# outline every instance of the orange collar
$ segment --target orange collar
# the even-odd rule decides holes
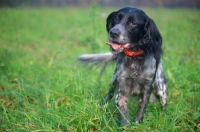
[[[142,59],[142,57],[138,55],[141,55],[143,52],[143,50],[139,50],[134,52],[129,50],[130,49],[125,49],[124,52],[125,54],[131,57],[135,56],[139,59]]]

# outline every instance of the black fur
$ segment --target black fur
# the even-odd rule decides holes
[[[125,7],[116,12],[113,12],[108,16],[106,25],[106,29],[109,34],[110,29],[116,24],[117,24],[115,19],[120,19],[116,17],[119,13],[120,12],[127,12],[131,9],[134,10],[135,14],[140,17],[137,17],[142,20],[137,20],[138,24],[138,29],[140,32],[135,33],[137,34],[132,34],[130,33],[131,36],[129,37],[133,39],[132,42],[134,43],[138,43],[134,46],[137,46],[137,49],[142,49],[144,52],[144,54],[149,54],[153,53],[154,54],[156,59],[159,61],[161,56],[163,52],[161,47],[162,45],[162,37],[153,20],[146,15],[143,11],[136,8],[126,7]],[[129,14],[130,16],[132,15],[130,14]]]

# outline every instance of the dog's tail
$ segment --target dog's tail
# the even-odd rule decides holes
[[[95,65],[96,66],[101,65],[99,64],[103,64],[103,66],[101,70],[100,77],[104,71],[106,67],[109,63],[110,62],[116,59],[116,55],[115,55],[110,52],[107,53],[93,54],[84,54],[77,57],[79,58],[77,58],[79,63],[90,63]]]
[[[79,58],[77,58],[80,63],[92,63],[97,64],[104,63],[108,63],[116,58],[116,56],[110,52],[106,53],[94,54],[84,54],[77,57]]]

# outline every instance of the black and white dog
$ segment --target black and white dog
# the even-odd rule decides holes
[[[110,88],[106,95],[106,100],[111,100],[114,94],[116,88],[118,88],[116,98],[116,104],[119,110],[119,119],[122,126],[127,125],[128,123],[128,112],[127,101],[129,96],[138,96],[139,100],[137,114],[134,120],[134,122],[138,123],[142,121],[144,112],[146,108],[149,101],[150,96],[153,91],[158,99],[163,110],[166,104],[166,83],[164,74],[162,64],[160,60],[162,53],[161,44],[162,46],[162,38],[160,33],[157,28],[152,19],[147,16],[142,10],[136,8],[126,7],[111,13],[108,17],[106,27],[108,34],[108,40],[110,41],[106,44],[110,46],[111,52],[107,53],[99,54],[84,54],[78,57],[79,61],[88,63],[92,62],[99,63],[107,63],[113,60],[116,60],[116,68],[113,74],[111,81]]]

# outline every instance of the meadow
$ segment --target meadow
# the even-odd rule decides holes
[[[92,68],[91,66],[77,64],[77,56],[86,53],[95,53],[108,52],[110,48],[106,45],[107,35],[105,28],[106,16],[118,8],[103,8],[96,5],[87,8],[83,7],[47,8],[48,7],[34,8],[0,8],[0,131],[29,131],[36,132],[40,131],[77,132],[113,132],[120,131],[122,128],[118,126],[117,111],[114,100],[103,106],[99,105],[108,89],[111,76],[114,69],[115,65],[111,63],[107,68],[105,73],[100,77],[101,66]],[[145,8],[141,7],[155,22],[163,37],[163,46],[164,54],[162,58],[168,87],[167,110],[164,112],[161,111],[158,102],[154,101],[150,102],[146,111],[144,122],[140,124],[134,125],[124,128],[127,131],[152,132],[191,132],[200,131],[200,23],[200,10],[194,9],[183,9]],[[137,104],[136,99],[132,98],[129,100],[130,124],[136,112]]]

